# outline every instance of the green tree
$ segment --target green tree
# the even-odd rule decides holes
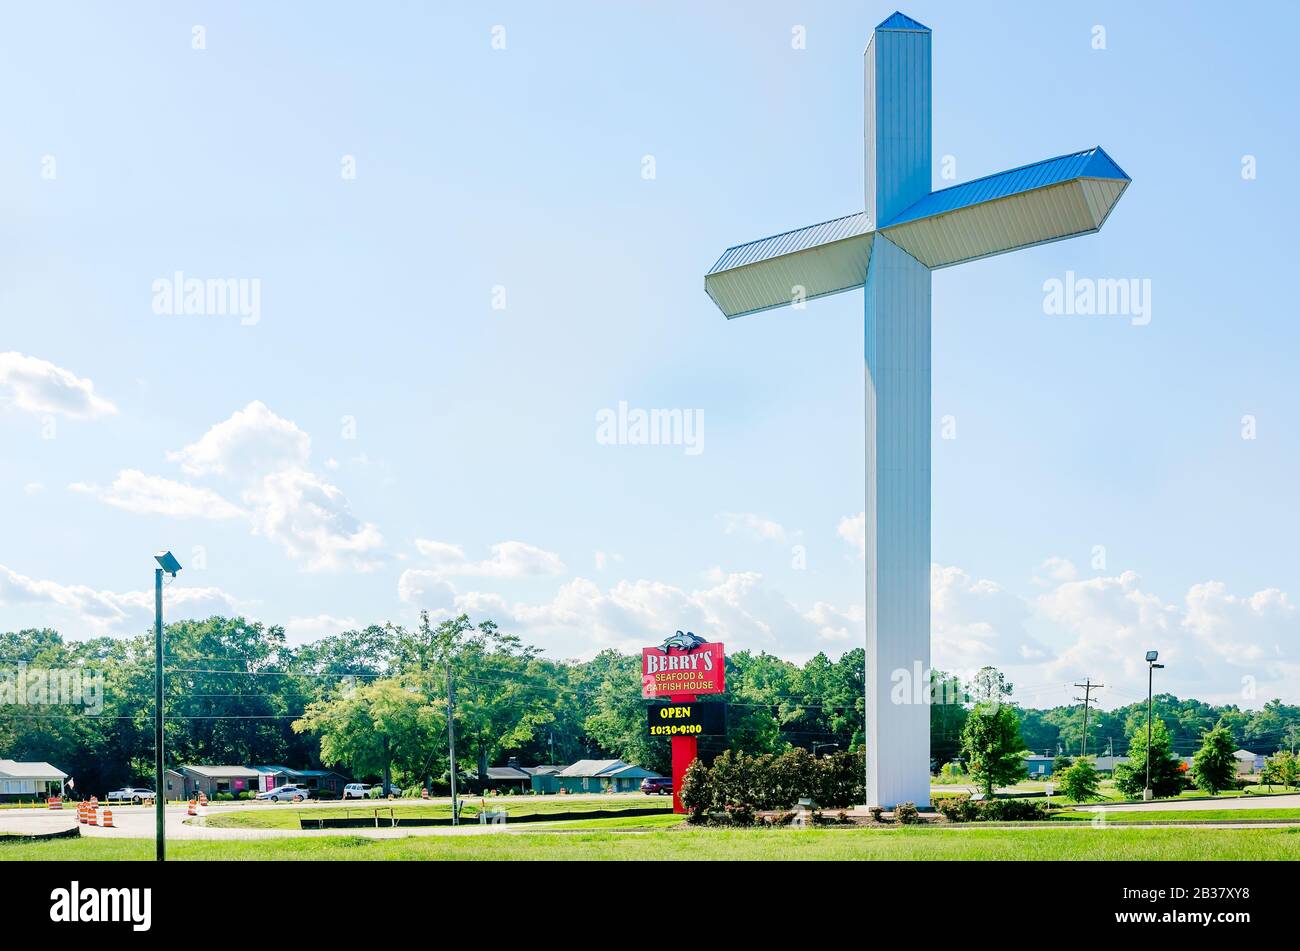
[[[1162,719],[1157,718],[1151,723],[1150,770],[1151,788],[1155,797],[1177,796],[1184,788],[1183,763],[1172,751],[1169,732]],[[1146,781],[1147,755],[1147,728],[1144,720],[1134,724],[1130,737],[1127,762],[1118,763],[1114,770],[1115,785],[1120,792],[1132,798],[1141,797]]]
[[[333,698],[312,703],[303,717],[293,723],[293,729],[300,733],[312,732],[320,736],[321,760],[331,764],[346,764],[355,776],[382,776],[385,790],[391,788],[394,766],[410,777],[425,781],[420,764],[429,764],[442,743],[446,725],[444,700],[429,702],[419,687],[396,679],[387,679],[344,690]]]
[[[1061,776],[1063,789],[1066,795],[1075,802],[1083,802],[1100,798],[1100,777],[1090,757],[1082,757],[1065,769]]]
[[[962,730],[962,753],[972,777],[984,790],[986,795],[991,798],[996,787],[1013,784],[1027,777],[1027,769],[1022,754],[1026,748],[1021,734],[1019,717],[1015,709],[1007,700],[1013,688],[995,668],[985,667],[976,676],[972,692],[977,699]]]
[[[1288,750],[1281,750],[1273,756],[1266,758],[1261,781],[1269,785],[1281,785],[1285,788],[1291,788],[1300,785],[1300,760]]]
[[[1060,775],[1067,771],[1074,764],[1074,760],[1068,755],[1060,754],[1055,757],[1053,761],[1052,770],[1054,775]]]
[[[1236,748],[1231,732],[1221,721],[1215,728],[1206,732],[1203,737],[1201,746],[1194,755],[1191,770],[1191,776],[1196,786],[1212,795],[1235,785],[1236,769],[1236,760],[1233,754]]]

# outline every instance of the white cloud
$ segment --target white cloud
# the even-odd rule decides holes
[[[361,522],[352,514],[347,498],[337,487],[305,469],[292,468],[270,474],[244,492],[243,498],[250,507],[250,517],[254,533],[267,537],[280,544],[291,557],[304,561],[307,571],[339,570],[345,567],[366,572],[379,567],[378,553],[383,543],[382,535],[374,524]]]
[[[71,490],[89,494],[110,505],[138,514],[156,514],[177,518],[227,519],[243,516],[242,510],[211,490],[174,481],[161,477],[148,475],[138,470],[122,470],[109,488],[103,488],[92,484],[74,483],[69,486]]]
[[[25,605],[59,609],[81,626],[86,636],[125,633],[139,633],[148,629],[153,617],[154,595],[152,591],[115,592],[95,589],[84,585],[66,585],[54,581],[33,579],[0,564],[0,604],[11,606]],[[190,587],[171,585],[165,591],[165,612],[169,621],[191,618],[202,618],[218,613],[231,613],[237,606],[234,598],[215,587]]]
[[[93,382],[47,361],[15,352],[0,353],[0,405],[8,405],[22,411],[38,414],[57,414],[78,419],[91,419],[114,414],[118,411],[113,403],[95,393]]]
[[[442,615],[467,613],[476,618],[491,618],[562,656],[589,656],[608,646],[629,651],[660,640],[675,629],[691,630],[703,636],[725,642],[730,650],[752,649],[778,652],[784,657],[806,657],[827,646],[848,648],[861,641],[862,613],[858,606],[840,610],[821,602],[805,612],[770,587],[759,572],[731,573],[712,586],[692,591],[655,580],[620,581],[605,588],[581,576],[563,584],[548,602],[513,602],[496,592],[472,591],[456,594],[444,583],[436,589],[418,587],[431,579],[428,574],[414,571],[402,575],[402,597]]]
[[[840,537],[847,543],[856,550],[859,558],[865,559],[865,511],[856,515],[843,517],[838,524],[837,531]]]
[[[29,482],[24,485],[24,493],[28,495],[35,495],[44,491],[45,487],[43,483],[35,481]]]
[[[932,658],[935,668],[951,671],[973,671],[985,665],[1003,666],[1046,655],[1046,649],[1025,630],[1030,611],[1024,601],[990,580],[973,578],[961,568],[931,564],[931,597]]]
[[[294,423],[275,414],[262,401],[253,401],[226,420],[213,426],[197,441],[181,449],[167,454],[168,460],[179,464],[190,475],[228,475],[240,478],[251,478],[286,469],[306,466],[310,452],[310,437]]]
[[[597,572],[604,572],[611,562],[620,563],[624,560],[623,555],[616,553],[608,553],[604,551],[598,550],[594,552],[594,561]]]
[[[1260,666],[1293,653],[1297,610],[1287,594],[1277,589],[1266,589],[1245,597],[1230,595],[1222,582],[1212,581],[1191,586],[1185,599],[1186,610],[1182,627],[1225,662],[1239,666]]]
[[[1048,585],[1054,582],[1066,582],[1075,580],[1077,576],[1077,569],[1072,562],[1064,558],[1053,556],[1045,560],[1038,568],[1040,575],[1033,578],[1034,584]]]
[[[565,571],[566,567],[558,555],[532,545],[517,541],[505,541],[491,546],[491,557],[480,561],[470,561],[460,546],[432,540],[417,539],[415,543],[417,549],[431,564],[428,569],[434,577],[471,576],[505,579],[557,575]]]
[[[720,512],[717,517],[722,521],[725,533],[739,535],[757,541],[784,541],[787,532],[780,524],[753,513]]]
[[[380,565],[383,539],[378,527],[355,517],[342,490],[309,469],[310,439],[296,424],[273,413],[265,404],[256,400],[210,429],[195,442],[166,456],[192,476],[226,476],[241,488],[240,507],[213,490],[124,469],[109,489],[77,482],[71,488],[95,495],[104,502],[133,512],[162,514],[175,517],[246,518],[253,533],[274,541],[309,571],[374,570]]]

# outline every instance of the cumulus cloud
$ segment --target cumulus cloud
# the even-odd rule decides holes
[[[1077,576],[1077,569],[1073,563],[1067,559],[1054,556],[1045,560],[1038,568],[1038,574],[1033,578],[1034,584],[1049,585],[1054,582],[1066,582],[1075,580]]]
[[[1223,661],[1238,666],[1266,665],[1293,653],[1297,609],[1287,594],[1275,588],[1265,589],[1248,596],[1236,596],[1229,593],[1222,582],[1211,581],[1191,586],[1185,600],[1186,609],[1182,624],[1184,629]]]
[[[838,535],[856,551],[859,558],[865,559],[865,512],[861,512],[856,515],[843,517],[839,523],[837,529]]]
[[[335,570],[346,567],[364,571],[373,570],[380,565],[375,553],[382,545],[382,536],[375,525],[359,521],[352,513],[347,499],[341,490],[307,470],[294,468],[270,474],[242,495],[250,506],[253,532],[278,542],[292,558],[303,560],[308,571]]]
[[[737,535],[756,541],[784,541],[787,532],[779,523],[752,513],[720,512],[717,518],[722,522],[725,533]]]
[[[68,487],[74,491],[89,494],[110,505],[138,514],[155,514],[177,518],[229,519],[245,515],[243,511],[212,490],[146,474],[134,469],[121,471],[110,487],[104,488],[92,484],[74,483]]]
[[[115,592],[95,589],[85,585],[68,585],[53,581],[33,579],[0,564],[0,605],[13,606],[27,605],[59,610],[81,627],[87,636],[124,633],[138,633],[149,628],[153,618],[154,596],[152,591]],[[191,587],[172,585],[165,590],[165,609],[169,620],[206,617],[219,613],[230,613],[237,608],[234,598],[216,587]]]
[[[108,490],[78,482],[71,488],[94,495],[109,504],[134,512],[178,517],[245,518],[254,534],[271,539],[308,571],[374,570],[381,564],[382,536],[376,525],[356,518],[343,491],[309,468],[311,438],[293,422],[279,416],[258,400],[208,429],[196,442],[166,455],[192,477],[222,476],[239,489],[240,506],[213,490],[131,470],[123,470]]]
[[[92,419],[115,414],[118,410],[114,404],[96,393],[92,381],[81,377],[48,361],[16,352],[0,353],[0,404],[35,414],[56,414],[77,419]]]
[[[708,587],[692,590],[650,579],[623,580],[606,587],[581,576],[562,584],[551,599],[539,602],[513,601],[495,591],[454,592],[449,584],[430,578],[427,572],[407,571],[398,587],[403,597],[442,616],[467,613],[474,617],[489,617],[564,656],[589,656],[604,648],[634,650],[680,628],[726,642],[731,650],[769,650],[790,658],[808,656],[820,649],[846,649],[861,640],[862,609],[853,605],[842,610],[821,602],[804,611],[771,587],[759,572],[732,572]]]
[[[288,468],[305,467],[310,454],[311,438],[293,422],[275,414],[262,401],[253,401],[228,419],[213,426],[197,441],[181,449],[167,454],[168,460],[179,464],[188,474],[197,476],[213,474],[246,478],[257,477]]]
[[[974,578],[960,567],[931,564],[931,604],[932,656],[935,667],[953,671],[972,671],[984,666],[1003,666],[1048,656],[1048,650],[1024,628],[1030,612],[1025,602],[991,580]]]

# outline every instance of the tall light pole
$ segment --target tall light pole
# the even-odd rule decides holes
[[[164,773],[164,674],[163,667],[164,649],[162,605],[163,575],[168,574],[174,579],[182,567],[170,551],[162,551],[154,556],[159,566],[155,571],[155,771],[156,861],[165,862],[165,796]]]
[[[1148,697],[1147,733],[1146,756],[1146,779],[1144,791],[1144,800],[1151,800],[1153,796],[1150,781],[1152,726],[1153,694],[1152,690],[1154,669],[1163,669],[1164,665],[1156,663],[1158,656],[1158,651],[1152,650],[1145,653],[1145,658],[1149,666]]]

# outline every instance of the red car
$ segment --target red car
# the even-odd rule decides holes
[[[650,777],[643,780],[640,786],[641,791],[647,795],[671,795],[673,791],[671,777]]]

